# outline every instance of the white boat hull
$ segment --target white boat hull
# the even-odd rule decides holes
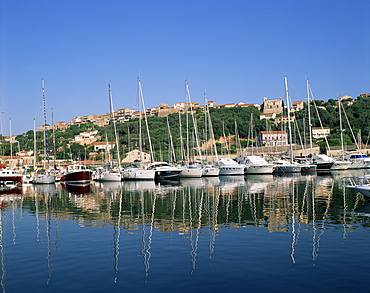
[[[102,173],[99,179],[99,181],[104,182],[117,182],[122,181],[122,175],[120,173],[114,172],[112,172]]]
[[[244,175],[244,166],[240,165],[230,166],[226,166],[226,165],[224,166],[220,166],[219,169],[219,175],[222,176],[240,175]]]
[[[153,170],[149,170],[137,168],[128,168],[123,171],[123,179],[126,180],[154,180],[155,176],[155,171]]]
[[[183,178],[198,178],[202,177],[202,169],[200,168],[183,167],[183,169],[180,174],[180,177]]]
[[[274,170],[275,166],[272,164],[268,164],[270,165],[254,165],[246,166],[245,169],[245,174],[272,174]]]
[[[202,176],[205,177],[215,177],[219,176],[219,172],[220,172],[219,168],[215,167],[209,167],[205,166],[204,168],[203,166],[202,172]]]
[[[347,170],[352,164],[351,162],[347,161],[335,161],[330,170]]]

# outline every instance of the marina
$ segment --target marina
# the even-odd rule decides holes
[[[369,220],[370,212],[368,200],[355,190],[343,187],[341,178],[353,176],[362,177],[370,175],[370,169],[331,172],[325,175],[277,174],[191,178],[160,181],[91,182],[87,185],[72,185],[59,182],[52,184],[24,184],[16,189],[2,190],[0,212],[0,238],[1,284],[3,292],[28,292],[30,287],[39,292],[120,292],[124,291],[145,292],[205,292],[245,291],[264,292],[276,290],[287,292],[312,292],[328,288],[340,292],[365,289],[369,267],[368,244],[370,239]]]

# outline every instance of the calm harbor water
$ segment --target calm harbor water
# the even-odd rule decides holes
[[[33,186],[29,185],[12,192],[2,191],[0,211],[0,284],[3,292],[263,292],[275,291],[288,292],[308,292],[330,290],[337,292],[350,292],[367,289],[367,277],[370,270],[370,204],[359,194],[352,190],[345,190],[340,183],[340,177],[370,173],[364,170],[320,176],[278,177],[272,175],[207,178],[160,183],[150,182],[93,183],[86,189],[66,187],[62,184]]]

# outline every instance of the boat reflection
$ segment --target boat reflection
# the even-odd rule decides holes
[[[370,201],[369,201],[364,204],[356,208],[353,212],[356,216],[357,215],[363,216],[370,217]]]
[[[123,266],[128,264],[120,258],[128,257],[127,250],[119,243],[134,238],[139,239],[135,245],[139,248],[136,253],[140,256],[141,272],[149,283],[149,274],[155,270],[157,264],[153,265],[160,254],[158,247],[169,239],[174,244],[183,243],[182,249],[186,254],[187,263],[186,272],[195,275],[200,269],[199,261],[204,260],[204,253],[208,258],[220,257],[218,251],[221,242],[218,236],[240,231],[263,230],[268,234],[275,233],[285,238],[284,244],[287,251],[286,258],[294,265],[306,257],[315,262],[319,257],[319,249],[328,229],[332,229],[332,223],[341,223],[334,228],[343,230],[343,235],[361,225],[368,225],[363,218],[370,216],[370,202],[365,202],[363,198],[352,192],[345,193],[340,183],[339,176],[318,176],[314,175],[300,176],[290,174],[284,176],[268,175],[228,176],[172,181],[134,181],[93,183],[81,186],[58,184],[32,186],[23,194],[24,206],[32,207],[36,220],[37,241],[41,244],[43,235],[47,235],[47,265],[49,269],[48,282],[55,267],[55,261],[52,266],[53,239],[52,227],[56,226],[55,236],[59,232],[56,224],[63,220],[63,225],[76,223],[80,227],[101,227],[110,233],[111,253],[109,259],[114,271],[114,281],[117,282]],[[14,208],[21,197],[9,193],[13,198]],[[4,206],[2,212],[9,210],[8,206]],[[45,221],[46,231],[41,230]],[[309,248],[302,248],[307,243]]]
[[[47,196],[53,195],[57,193],[57,188],[55,184],[35,184],[34,183],[33,188],[38,195]]]
[[[141,181],[124,181],[123,188],[128,191],[151,190],[156,188],[156,184],[155,181],[151,180],[143,180]]]
[[[61,183],[62,188],[66,190],[70,193],[78,195],[83,195],[91,193],[91,185],[90,183],[86,184],[69,184]]]

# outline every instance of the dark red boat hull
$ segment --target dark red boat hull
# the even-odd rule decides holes
[[[71,182],[72,183],[86,183],[90,182],[92,174],[92,172],[88,170],[82,170],[84,171],[79,171],[68,173],[63,176],[62,176],[61,180],[66,182],[67,183]]]

